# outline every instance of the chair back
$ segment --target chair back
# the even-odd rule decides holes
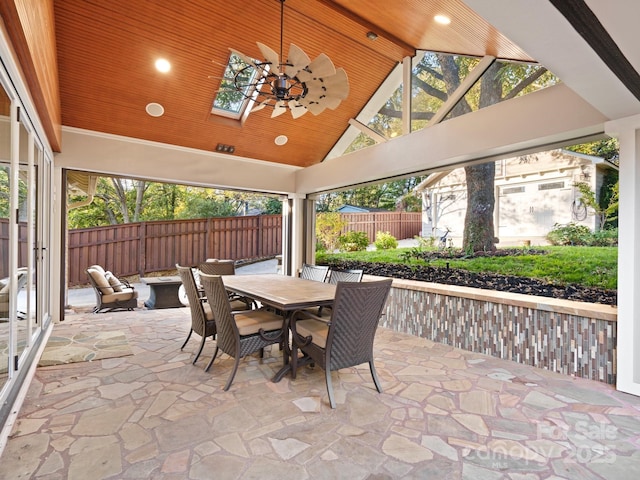
[[[300,278],[310,280],[324,282],[327,276],[329,270],[329,266],[322,266],[306,264],[303,264],[300,274]]]
[[[217,333],[216,344],[219,349],[231,356],[237,357],[240,349],[240,339],[237,325],[231,314],[231,309],[228,295],[221,276],[217,276],[205,274],[201,274],[200,279],[216,322]]]
[[[231,260],[214,260],[208,259],[207,261],[200,264],[199,267],[200,272],[210,275],[235,275],[235,261]]]
[[[336,294],[326,344],[326,348],[330,370],[335,370],[368,362],[372,359],[373,344],[376,330],[392,284],[392,279],[367,282],[341,282],[337,284]]]
[[[189,306],[191,312],[192,328],[197,334],[204,336],[205,332],[206,315],[199,295],[192,269],[189,267],[184,267],[176,264],[176,268],[184,286],[187,295]]]
[[[339,282],[361,282],[363,275],[363,270],[359,269],[352,269],[350,270],[330,270],[328,279],[328,283],[332,284],[336,284]]]

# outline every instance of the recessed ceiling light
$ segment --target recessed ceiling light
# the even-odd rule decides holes
[[[439,14],[434,17],[434,20],[438,23],[442,24],[443,25],[448,25],[451,23],[451,19],[448,16]]]
[[[156,69],[160,72],[165,73],[169,72],[171,68],[171,64],[165,59],[161,58],[157,60],[156,59],[155,65]]]
[[[368,31],[366,35],[368,39],[372,40],[373,41],[377,39],[378,37],[378,36],[375,32],[371,31]]]
[[[280,135],[276,137],[274,141],[276,145],[280,146],[285,145],[288,141],[288,137],[285,135]]]
[[[153,117],[159,117],[163,115],[164,113],[164,107],[161,105],[157,103],[150,103],[148,104],[147,104],[145,109],[148,114]]]

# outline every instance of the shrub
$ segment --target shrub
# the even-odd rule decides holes
[[[610,228],[596,231],[592,233],[592,240],[590,244],[592,246],[599,246],[612,247],[618,245],[618,228]]]
[[[367,235],[365,232],[357,231],[350,231],[342,235],[338,239],[338,246],[339,250],[344,252],[355,251],[361,251],[365,250],[369,244],[369,240]]]
[[[319,213],[316,217],[316,237],[323,245],[325,250],[330,252],[335,250],[340,232],[348,223],[338,212],[326,212],[324,213]]]
[[[388,232],[384,232],[378,231],[376,234],[375,245],[377,250],[383,250],[394,249],[398,247],[398,242],[395,237],[394,237]]]
[[[563,225],[556,223],[551,231],[547,235],[547,240],[554,245],[588,245],[590,240],[591,231],[588,227],[571,222],[571,223]]]

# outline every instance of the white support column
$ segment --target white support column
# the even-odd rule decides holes
[[[291,208],[291,215],[290,213],[291,224],[290,259],[291,263],[290,267],[290,275],[295,276],[305,260],[304,258],[305,244],[305,223],[304,219],[305,215],[305,195],[291,194],[289,196]]]
[[[620,148],[620,178],[618,270],[617,373],[617,390],[640,396],[640,251],[638,247],[640,240],[640,115],[610,122],[605,125],[605,130],[608,135],[619,138]]]
[[[402,64],[403,72],[403,82],[402,115],[402,134],[405,135],[411,133],[412,93],[412,57],[405,57]]]

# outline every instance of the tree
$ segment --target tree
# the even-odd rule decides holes
[[[619,175],[617,171],[610,170],[605,173],[600,189],[597,202],[595,194],[587,185],[584,186],[576,185],[582,195],[582,200],[585,205],[593,210],[593,213],[599,217],[599,228],[617,228],[617,220],[619,188]],[[619,163],[619,141],[615,138],[609,138],[603,140],[567,147],[568,150],[600,157],[616,165]]]
[[[424,127],[434,114],[456,90],[469,72],[478,64],[479,59],[443,54],[426,53],[413,70],[412,89],[412,130]],[[459,116],[535,90],[556,82],[555,77],[542,67],[537,65],[515,64],[499,61],[495,61],[464,97],[453,108],[447,118]],[[493,161],[484,164],[465,166],[467,189],[467,206],[463,239],[463,248],[478,251],[495,249],[495,240],[493,217],[495,200],[494,194],[495,167]],[[397,107],[397,95],[395,93],[379,113],[386,117],[401,118],[402,112]],[[380,127],[392,126],[392,122],[375,118],[369,126],[382,134]]]

